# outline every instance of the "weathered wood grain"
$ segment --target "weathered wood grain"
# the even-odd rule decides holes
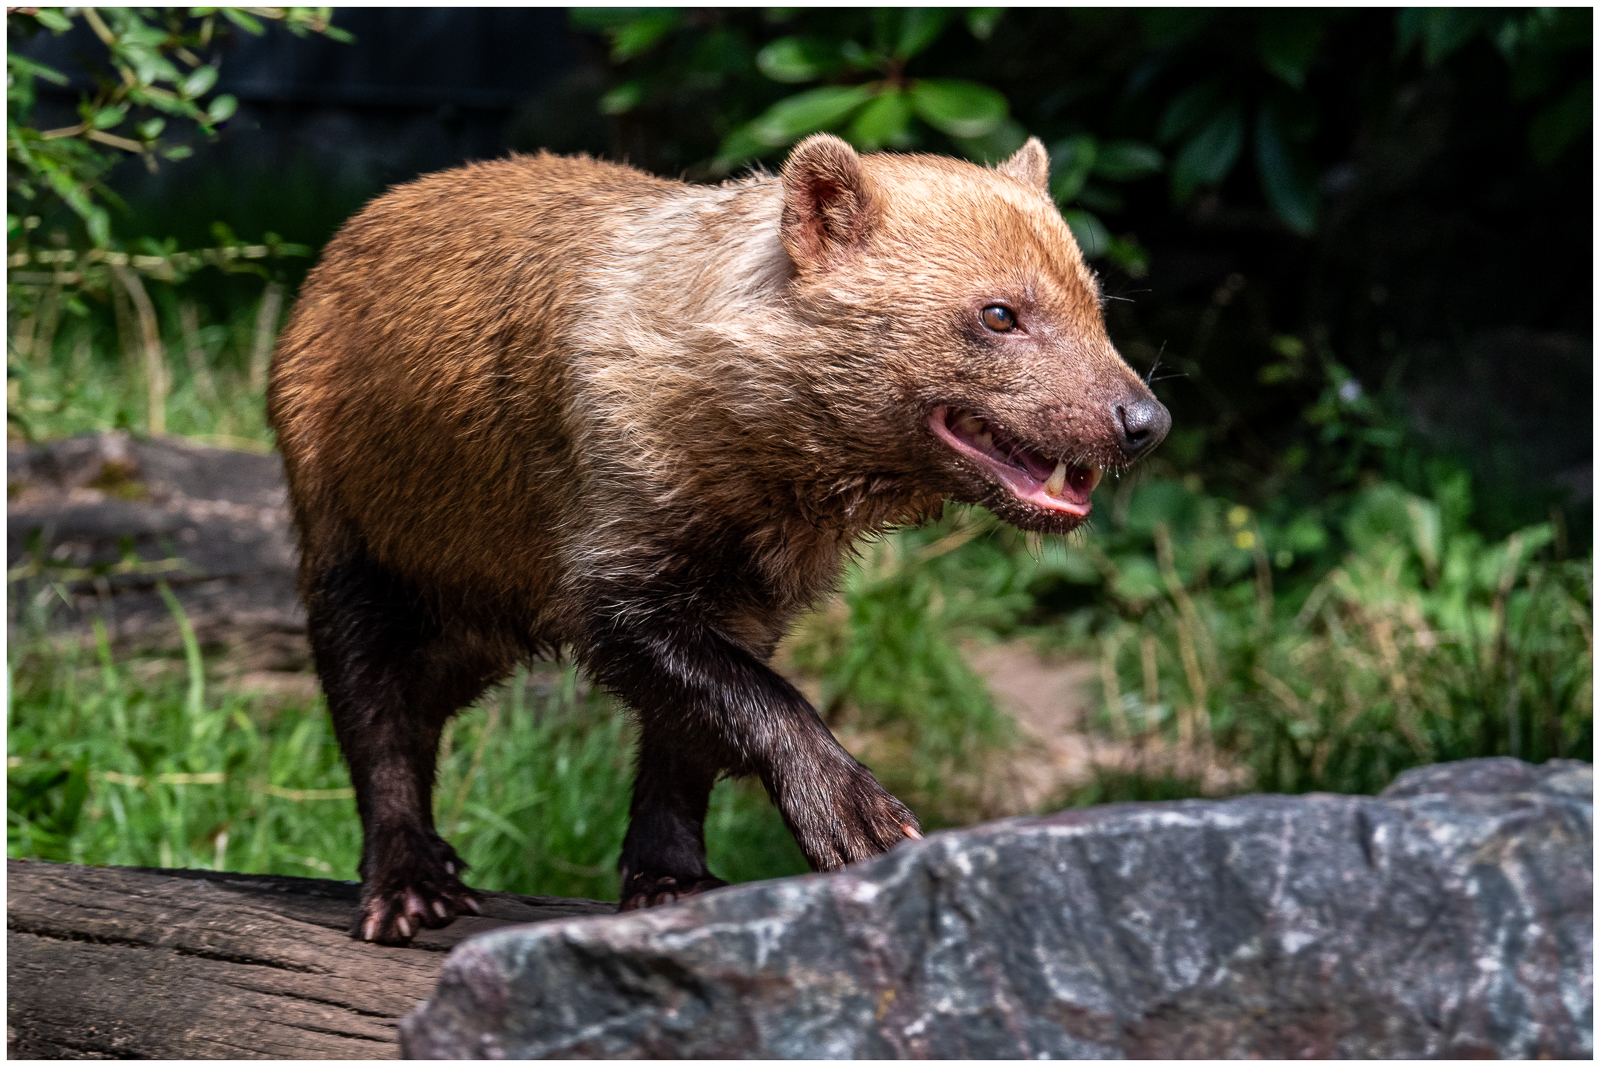
[[[357,887],[348,883],[303,878],[140,868],[93,868],[19,860],[7,860],[7,1046],[11,1058],[394,1058],[399,1055],[396,1021],[430,994],[447,950],[466,937],[498,927],[567,916],[610,913],[616,905],[584,900],[482,893],[486,916],[463,918],[443,930],[426,931],[407,949],[353,942],[346,933],[354,915]]]

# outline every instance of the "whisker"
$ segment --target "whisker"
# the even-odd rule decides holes
[[[1164,351],[1166,342],[1163,341],[1154,362],[1145,376],[1145,383],[1148,387],[1152,382],[1155,372],[1159,369]]]

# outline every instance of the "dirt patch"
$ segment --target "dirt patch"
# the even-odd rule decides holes
[[[1000,756],[990,768],[987,790],[1004,815],[1053,810],[1069,794],[1090,784],[1104,772],[1194,780],[1205,793],[1219,795],[1238,791],[1244,783],[1244,769],[1204,751],[1186,751],[1158,736],[1118,739],[1105,736],[1093,723],[1103,701],[1098,662],[1082,657],[1042,656],[1026,641],[985,645],[969,643],[962,650],[970,665],[987,681],[997,705],[1014,719],[1022,739],[1015,749]]]

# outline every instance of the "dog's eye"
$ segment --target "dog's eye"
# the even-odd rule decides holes
[[[1007,307],[997,304],[984,307],[980,313],[981,320],[986,327],[992,331],[999,333],[1011,332],[1016,326],[1016,319],[1014,313]]]

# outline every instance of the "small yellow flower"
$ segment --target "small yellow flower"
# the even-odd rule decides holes
[[[1241,530],[1235,536],[1234,541],[1238,548],[1245,550],[1249,550],[1253,548],[1255,544],[1255,537],[1253,532],[1248,530]]]
[[[1249,521],[1250,515],[1249,509],[1241,505],[1233,507],[1229,512],[1228,517],[1229,524],[1234,527],[1243,527]]]

